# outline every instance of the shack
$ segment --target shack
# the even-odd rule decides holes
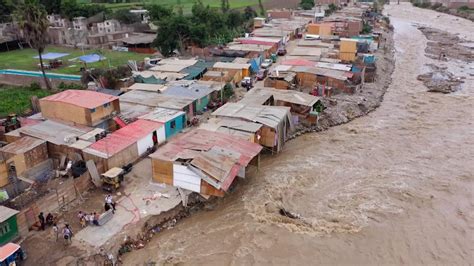
[[[294,130],[290,111],[290,107],[274,106],[269,106],[249,105],[241,103],[227,103],[212,113],[212,117],[225,117],[233,119],[248,121],[262,124],[261,135],[261,139],[259,143],[271,150],[273,152],[280,152],[285,142],[289,137],[291,132]]]
[[[18,211],[4,206],[0,206],[0,246],[1,246],[16,239],[19,235],[17,221],[16,216],[19,212]]]
[[[6,165],[9,167],[14,166],[18,176],[22,175],[24,172],[47,160],[48,158],[48,154],[47,145],[45,141],[38,139],[30,137],[25,136],[16,141],[5,146],[0,149],[0,153],[5,160]]]
[[[199,193],[204,196],[217,196],[222,197],[234,182],[237,176],[244,177],[248,166],[253,160],[258,166],[258,156],[262,148],[261,146],[224,133],[213,132],[201,129],[196,129],[182,135],[178,136],[163,146],[150,156],[152,160],[152,168],[154,181],[182,188]]]
[[[116,131],[99,140],[83,150],[85,161],[93,160],[96,164],[99,173],[103,173],[114,167],[121,167],[127,164],[132,163],[143,155],[148,152],[149,148],[152,148],[156,145],[163,143],[166,140],[164,127],[162,123],[140,119]]]
[[[40,99],[40,105],[43,117],[50,119],[57,119],[81,125],[96,127],[100,127],[105,129],[109,128],[109,122],[114,113],[120,113],[119,99],[118,97],[89,90],[66,90],[50,96]]]
[[[214,71],[222,71],[237,70],[241,71],[241,74],[242,78],[245,77],[250,76],[250,69],[251,65],[249,64],[230,63],[226,62],[219,62],[215,63],[212,69]],[[236,82],[240,82],[240,79],[239,81]]]
[[[177,85],[172,85],[167,88],[162,94],[172,97],[188,99],[192,99],[194,108],[196,112],[205,112],[210,101],[211,95],[213,93],[213,89],[206,85],[194,83],[191,84],[183,86]]]
[[[140,119],[153,121],[163,123],[165,128],[165,135],[166,139],[168,139],[182,131],[186,126],[186,115],[184,112],[180,111],[162,108],[157,107],[150,112],[144,115],[139,117]]]
[[[262,124],[247,121],[228,118],[222,117],[223,118],[212,117],[205,122],[200,125],[199,128],[215,132],[223,133],[235,136],[254,143],[260,144]]]
[[[169,109],[182,111],[186,113],[187,120],[193,119],[196,110],[193,99],[179,97],[181,98],[164,95],[160,93],[146,91],[136,90],[132,90],[120,96],[120,101],[140,105],[145,105],[153,108],[158,107]]]
[[[305,88],[314,89],[318,84],[324,86],[327,93],[324,93],[318,96],[335,94],[343,92],[350,94],[355,92],[357,86],[351,82],[351,78],[353,77],[353,73],[347,71],[332,69],[316,67],[297,66],[290,69],[297,74],[296,79],[297,83],[300,87]]]
[[[313,125],[317,123],[319,115],[323,110],[324,106],[321,101],[322,98],[301,92],[292,90],[280,90],[271,88],[257,87],[249,91],[240,102],[241,103],[251,105],[261,105],[271,103],[275,106],[285,106],[289,107],[293,118],[293,124],[298,124],[302,122],[305,122]]]

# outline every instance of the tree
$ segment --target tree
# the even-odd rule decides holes
[[[249,6],[247,6],[244,11],[244,16],[245,20],[248,20],[253,19],[253,18],[258,16],[257,12],[251,7]]]
[[[127,9],[120,9],[116,11],[115,11],[112,17],[124,24],[131,24],[141,22],[141,18],[140,15],[133,13],[132,13]]]
[[[301,0],[300,4],[299,4],[301,8],[305,9],[303,10],[308,10],[312,9],[315,5],[314,0]]]
[[[10,15],[14,9],[14,7],[13,3],[9,0],[0,0],[0,23],[4,22],[8,22],[12,20],[11,19]]]
[[[61,10],[61,0],[40,0],[40,4],[42,4],[45,8],[47,13],[50,14],[59,14]]]
[[[259,5],[260,15],[263,16],[265,16],[265,9],[262,3],[262,0],[260,0],[258,1]]]
[[[49,26],[49,22],[47,18],[47,14],[45,8],[36,1],[38,0],[25,0],[24,3],[20,4],[17,9],[15,13],[16,21],[17,19],[19,27],[23,32],[26,40],[30,45],[33,48],[37,50],[39,57],[41,70],[43,75],[46,86],[48,90],[52,89],[51,85],[46,75],[43,62],[42,55],[44,51],[48,41],[48,37],[47,31]]]
[[[171,56],[175,50],[182,51],[189,40],[190,36],[190,25],[189,20],[185,17],[178,15],[174,15],[164,20],[161,20],[158,24],[158,28],[157,37],[154,41],[154,46],[159,48],[160,52],[165,56]]]
[[[152,21],[158,22],[163,19],[165,19],[171,16],[173,13],[172,9],[164,6],[162,5],[152,5],[145,8],[149,11],[149,15]]]

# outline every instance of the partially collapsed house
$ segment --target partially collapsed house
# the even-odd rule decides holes
[[[294,130],[290,111],[289,107],[278,106],[256,105],[249,105],[242,103],[227,103],[212,113],[212,117],[223,117],[240,120],[254,122],[262,125],[261,133],[259,143],[274,152],[280,152],[285,142],[289,137],[291,132]]]
[[[239,103],[251,105],[262,105],[285,106],[289,107],[293,118],[292,122],[296,125],[302,122],[306,122],[310,124],[316,124],[318,119],[319,114],[323,111],[324,107],[321,101],[321,98],[310,94],[292,90],[282,90],[270,88],[256,87],[247,92],[244,97]]]
[[[253,160],[257,158],[262,148],[261,146],[224,133],[214,132],[201,129],[196,129],[173,139],[168,143],[163,146],[150,156],[152,160],[153,178],[156,182],[163,183],[177,187],[183,188],[207,196],[217,196],[222,197],[232,184],[237,176],[244,177],[247,167]]]
[[[110,134],[87,147],[83,151],[85,161],[93,160],[100,174],[114,167],[120,167],[134,162],[156,145],[163,143],[166,139],[165,130],[163,123],[140,119]]]

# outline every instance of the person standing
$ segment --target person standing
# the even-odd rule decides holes
[[[105,202],[108,206],[109,204],[109,207],[112,207],[112,211],[114,214],[116,210],[115,205],[115,201],[114,203],[112,195],[108,194],[105,198]]]
[[[45,219],[43,213],[44,212],[40,212],[40,215],[39,213],[38,218],[40,222],[41,226],[41,230],[43,230],[44,232],[45,228]]]
[[[53,233],[55,236],[56,242],[58,241],[59,231],[59,229],[56,223],[54,223],[52,228],[53,232]]]
[[[72,241],[73,232],[72,231],[69,225],[67,224],[65,224],[65,226],[63,230],[63,236],[65,240],[66,244],[70,244]]]

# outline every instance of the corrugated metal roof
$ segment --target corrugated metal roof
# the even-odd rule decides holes
[[[311,107],[318,101],[322,98],[305,93],[297,91],[291,90],[282,90],[271,88],[259,87],[255,87],[245,94],[244,98],[239,102],[246,104],[261,104],[273,96],[275,101],[279,101]]]
[[[330,69],[321,68],[313,67],[296,66],[292,68],[292,71],[297,72],[311,73],[312,74],[329,77],[344,81],[348,79],[350,72],[343,71]]]
[[[262,124],[247,121],[228,118],[222,117],[212,117],[205,122],[200,125],[199,128],[211,131],[224,133],[236,136],[241,137],[247,140],[252,136],[259,130],[262,128]]]
[[[157,92],[161,92],[165,90],[166,90],[167,86],[166,85],[156,84],[137,83],[134,83],[132,86],[128,87],[128,90],[139,90]]]
[[[315,66],[316,62],[304,59],[289,59],[281,62],[281,65],[296,66]]]
[[[310,47],[295,47],[290,53],[289,51],[289,55],[296,56],[321,56],[321,55],[326,48]]]
[[[146,120],[140,119],[108,135],[104,138],[94,143],[84,150],[86,152],[97,155],[102,155],[101,157],[107,158],[112,156],[137,142],[139,140],[145,137],[152,132],[164,125],[162,123]]]
[[[190,98],[184,98],[172,97],[168,95],[164,95],[159,93],[144,91],[137,90],[133,90],[124,94],[120,96],[120,101],[150,106],[151,107],[159,107],[173,109],[178,110],[182,110],[192,104],[194,100]]]
[[[186,87],[182,86],[171,86],[166,89],[163,93],[163,95],[173,96],[177,97],[190,98],[196,100],[200,99],[212,93],[213,91],[209,86],[198,84],[193,84]]]
[[[237,41],[243,44],[248,44],[267,45],[273,45],[277,44],[281,42],[281,38],[274,38],[256,37],[249,37],[247,38],[241,38],[237,39]]]
[[[277,128],[280,123],[286,119],[290,119],[290,107],[276,106],[264,106],[256,105],[254,106],[241,103],[227,103],[221,107],[211,114],[214,116],[230,117],[244,119],[248,121],[256,122],[273,128]]]
[[[0,147],[0,152],[4,152],[14,154],[22,154],[35,148],[46,142],[44,141],[36,138],[25,136],[1,148]]]
[[[126,118],[129,119],[133,120],[152,111],[154,107],[152,107],[140,104],[121,102],[120,105],[121,115]]]
[[[118,97],[110,95],[88,90],[66,90],[50,96],[40,99],[40,101],[48,101],[61,102],[70,104],[90,109],[95,108],[104,104],[109,103],[119,98]]]
[[[4,222],[10,218],[11,217],[19,213],[19,211],[3,206],[0,206],[0,223]]]
[[[164,65],[161,65],[155,66],[151,68],[149,69],[153,71],[168,72],[180,72],[188,66],[184,65],[175,65],[168,64]]]
[[[75,138],[85,134],[93,130],[93,128],[78,125],[72,126],[50,120],[45,120],[47,121],[30,126],[18,129],[22,134],[44,140],[53,144],[60,145],[69,145],[73,143]]]
[[[170,58],[166,58],[161,60],[157,63],[160,65],[179,65],[188,67],[189,66],[195,65],[198,61],[199,60],[193,59],[186,59]]]
[[[150,112],[144,115],[139,117],[141,119],[154,121],[162,123],[165,123],[177,117],[185,115],[185,113],[181,111],[162,108],[155,108]]]
[[[230,63],[225,62],[216,62],[213,67],[219,69],[236,69],[240,70],[245,69],[249,69],[251,65],[249,64]]]
[[[352,65],[348,64],[329,63],[327,62],[316,62],[316,67],[331,69],[345,71],[351,71],[352,67]]]

